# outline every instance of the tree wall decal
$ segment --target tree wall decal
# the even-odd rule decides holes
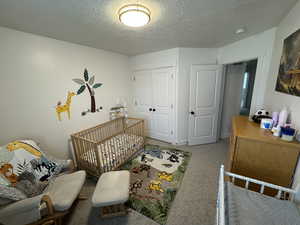
[[[81,85],[77,92],[77,95],[79,95],[85,91],[87,89],[90,95],[91,101],[91,106],[90,110],[92,113],[96,112],[96,108],[95,93],[95,89],[100,87],[104,84],[100,83],[94,83],[95,81],[95,76],[92,76],[90,77],[87,69],[85,67],[83,77],[84,75],[84,79],[76,78],[77,79],[72,79],[74,82],[80,85]]]

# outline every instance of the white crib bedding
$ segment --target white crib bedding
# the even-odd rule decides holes
[[[290,201],[284,201],[242,188],[234,185],[230,182],[227,182],[225,191],[226,195],[226,225],[300,225],[300,215],[299,210],[295,204]]]
[[[98,153],[99,157],[102,167],[103,168],[109,165],[116,165],[121,162],[117,161],[120,155],[125,154],[126,152],[135,150],[140,149],[143,144],[143,137],[132,134],[120,134],[106,141],[98,146]],[[93,164],[93,160],[97,160],[94,154],[94,151],[90,150],[82,155],[82,158],[87,161]],[[103,152],[102,154],[101,152],[101,148]]]

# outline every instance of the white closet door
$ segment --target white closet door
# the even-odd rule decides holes
[[[152,111],[150,111],[150,109],[152,110],[152,100],[153,96],[152,79],[152,72],[150,71],[140,71],[134,73],[134,78],[133,76],[134,82],[133,81],[134,89],[134,106],[135,116],[141,118],[145,119],[145,131],[147,136],[150,136],[151,131],[153,126],[152,117]]]
[[[220,104],[220,98],[222,75],[222,66],[216,65],[192,65],[191,69],[190,82],[190,105],[189,128],[189,132],[188,143],[192,145],[210,143],[216,142],[217,138],[218,123],[218,119]]]
[[[173,103],[173,99],[175,94],[174,92],[173,69],[161,69],[157,70],[152,70],[153,100],[152,122],[153,126],[151,130],[151,137],[168,142],[172,142],[173,138],[174,117],[172,116],[174,115],[173,110],[174,110]]]

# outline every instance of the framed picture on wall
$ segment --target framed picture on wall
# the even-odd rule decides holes
[[[281,58],[276,86],[275,90],[281,92],[292,95],[300,96],[300,29],[299,29],[284,40],[283,50]]]

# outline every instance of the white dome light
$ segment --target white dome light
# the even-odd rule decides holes
[[[132,5],[127,5],[121,8],[118,13],[120,21],[125,25],[127,26],[134,27],[140,27],[145,25],[149,23],[150,21],[150,10],[145,7],[145,6],[138,4],[130,4]]]

